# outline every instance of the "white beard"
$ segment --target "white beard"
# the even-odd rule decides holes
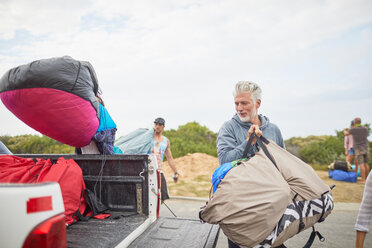
[[[239,118],[242,122],[250,122],[256,115],[256,109],[254,109],[254,110],[251,115],[252,116],[241,117],[239,113],[237,113]]]

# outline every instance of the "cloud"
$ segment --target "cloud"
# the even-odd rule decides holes
[[[0,72],[4,73],[12,67],[43,58],[69,55],[76,59],[90,61],[96,70],[106,103],[119,127],[118,133],[122,135],[138,127],[151,126],[154,117],[163,116],[167,119],[167,128],[175,128],[190,121],[197,121],[215,131],[235,113],[231,93],[235,82],[242,80],[254,80],[263,87],[263,103],[261,111],[266,114],[283,129],[286,135],[333,134],[333,128],[341,128],[348,123],[353,111],[352,105],[359,108],[367,121],[372,122],[372,115],[366,111],[365,104],[369,104],[372,91],[370,81],[372,21],[372,1],[366,1],[163,1],[1,1],[0,10],[4,14],[0,26]],[[5,128],[11,133],[29,132],[29,129],[15,128],[10,125]],[[2,105],[0,118],[7,116],[13,124],[16,120],[8,116]],[[313,115],[322,115],[323,119],[329,118],[329,123],[325,124]],[[329,116],[321,114],[325,109]]]

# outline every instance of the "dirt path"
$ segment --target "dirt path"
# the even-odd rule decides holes
[[[171,197],[172,196],[208,197],[211,186],[211,178],[214,171],[218,166],[218,158],[206,154],[198,153],[194,153],[175,159],[180,176],[178,184],[174,183],[171,177],[173,172],[167,162],[164,162],[162,166],[165,175],[166,177]],[[345,202],[360,203],[361,201],[364,188],[364,184],[351,183],[336,181],[329,178],[327,171],[317,171],[318,174],[328,186],[334,184],[337,186],[332,190],[335,202]]]

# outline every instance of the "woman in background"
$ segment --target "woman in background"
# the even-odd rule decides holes
[[[358,173],[358,164],[356,159],[355,159],[355,153],[354,149],[353,138],[352,136],[349,132],[349,128],[345,128],[344,131],[344,144],[346,159],[346,161],[352,164],[353,159],[354,159],[355,167],[354,171],[357,173]],[[354,121],[351,121],[351,128],[355,126],[354,123]]]

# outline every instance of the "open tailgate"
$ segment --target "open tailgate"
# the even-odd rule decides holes
[[[199,220],[191,219],[164,217],[160,217],[156,221],[129,246],[130,248],[139,247],[151,247],[155,248],[174,247],[180,248],[185,247],[196,247],[211,248],[216,246],[220,229],[218,225],[213,225],[206,223],[202,224]]]

